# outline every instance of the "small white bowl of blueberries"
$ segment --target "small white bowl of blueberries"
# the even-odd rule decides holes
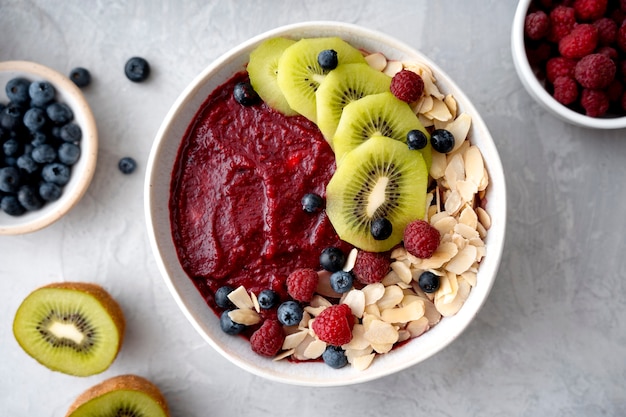
[[[81,91],[90,81],[89,72],[81,67],[73,70],[67,77],[52,69],[36,63],[24,61],[8,61],[0,63],[0,153],[0,235],[16,235],[37,231],[57,221],[74,207],[85,193],[95,170],[97,151],[97,130],[95,120],[90,108]]]

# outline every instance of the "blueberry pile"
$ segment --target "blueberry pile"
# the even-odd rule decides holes
[[[48,202],[54,201],[61,197],[64,186],[69,182],[73,165],[79,160],[81,153],[80,143],[82,138],[81,128],[75,123],[72,109],[66,104],[56,100],[56,92],[54,86],[46,80],[31,81],[25,78],[19,77],[8,81],[5,87],[8,103],[0,103],[0,187],[0,210],[12,216],[18,216],[41,208]]]

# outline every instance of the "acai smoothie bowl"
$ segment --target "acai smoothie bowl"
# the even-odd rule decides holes
[[[506,222],[506,189],[502,167],[493,139],[476,109],[453,81],[422,53],[379,32],[340,22],[307,22],[277,28],[246,41],[210,64],[179,96],[159,129],[149,159],[145,187],[145,207],[150,240],[157,263],[171,293],[190,323],[211,346],[241,368],[274,381],[309,386],[336,386],[364,382],[408,368],[432,356],[455,340],[478,313],[493,285],[502,254]]]

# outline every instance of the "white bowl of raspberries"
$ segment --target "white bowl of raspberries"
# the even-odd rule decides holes
[[[626,54],[626,4],[622,2],[610,2],[606,0],[576,0],[572,1],[520,0],[514,19],[511,38],[513,59],[518,75],[529,94],[548,110],[561,119],[578,126],[600,129],[617,129],[626,127]]]
[[[85,70],[77,71],[73,80],[52,69],[33,62],[21,61],[0,62],[0,140],[2,147],[0,151],[0,235],[14,235],[34,232],[52,224],[66,214],[83,196],[95,171],[97,148],[97,130],[93,114],[78,85],[85,82]]]
[[[506,222],[506,184],[497,149],[484,122],[468,98],[438,66],[422,53],[384,34],[342,22],[307,22],[280,27],[252,38],[215,60],[182,92],[159,128],[148,160],[145,187],[145,209],[150,242],[161,273],[177,304],[202,337],[218,352],[239,367],[273,381],[308,386],[339,386],[369,381],[414,366],[450,345],[474,319],[493,286],[502,253]],[[334,97],[356,91],[364,93],[333,105]],[[370,226],[355,225],[357,216]]]

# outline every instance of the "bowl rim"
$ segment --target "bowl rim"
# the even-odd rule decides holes
[[[553,114],[562,120],[578,126],[597,129],[620,129],[626,127],[626,116],[611,118],[595,118],[577,112],[556,101],[546,90],[533,71],[527,57],[525,50],[524,27],[524,23],[527,11],[532,0],[519,0],[513,20],[511,32],[511,48],[514,66],[520,80],[527,91],[534,99]]]
[[[344,386],[373,380],[407,368],[424,360],[445,348],[465,330],[485,302],[495,280],[503,251],[506,223],[506,186],[501,161],[493,140],[477,110],[455,83],[433,62],[414,48],[383,33],[356,25],[333,21],[308,21],[281,26],[255,36],[233,48],[209,64],[183,91],[175,101],[163,121],[156,135],[148,160],[145,179],[144,206],[149,239],[158,268],[169,290],[182,312],[207,343],[232,363],[253,374],[276,382],[305,386]],[[445,84],[455,90],[456,101],[463,101],[464,110],[473,115],[473,130],[477,125],[481,127],[481,133],[490,148],[491,156],[488,166],[491,175],[498,177],[497,187],[500,198],[498,202],[498,215],[501,222],[497,227],[498,233],[492,237],[495,250],[488,255],[490,272],[489,281],[479,289],[475,288],[471,291],[482,292],[476,302],[466,312],[455,317],[456,331],[449,334],[439,334],[436,348],[421,352],[416,359],[400,365],[386,366],[387,359],[391,354],[381,355],[375,360],[381,362],[380,366],[362,371],[338,374],[322,380],[309,380],[306,375],[295,376],[270,370],[261,364],[262,358],[253,363],[236,356],[206,333],[206,329],[190,309],[181,292],[175,285],[161,251],[164,244],[158,241],[155,220],[160,215],[165,212],[169,213],[169,208],[153,207],[155,181],[159,173],[156,164],[170,126],[187,99],[199,89],[222,65],[226,64],[247,49],[270,37],[285,35],[289,36],[296,32],[297,37],[310,30],[324,33],[331,32],[337,35],[348,34],[365,38],[371,42],[378,42],[409,56],[418,57],[421,61],[430,66],[434,73],[446,78]],[[438,325],[426,333],[434,334],[442,327]],[[306,363],[294,365],[305,369],[302,373],[306,374]],[[210,310],[211,317],[217,323],[216,315]],[[171,239],[171,229],[167,239]],[[171,180],[171,169],[168,175]]]
[[[92,111],[80,88],[66,76],[51,68],[35,62],[20,60],[0,62],[0,72],[12,72],[28,75],[49,81],[56,89],[57,99],[60,98],[70,106],[74,115],[74,121],[80,125],[82,130],[81,149],[81,155],[79,161],[72,168],[72,176],[69,183],[64,187],[63,193],[57,201],[47,203],[41,210],[10,218],[17,221],[13,224],[0,224],[0,235],[17,235],[31,233],[42,229],[56,222],[71,210],[82,198],[89,186],[95,172],[98,149],[98,135],[96,122]],[[83,168],[78,176],[75,167]]]

